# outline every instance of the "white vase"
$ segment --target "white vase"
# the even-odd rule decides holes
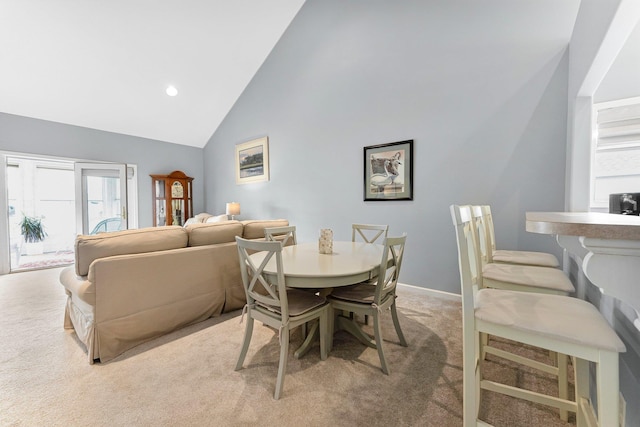
[[[333,233],[331,229],[320,229],[319,246],[319,254],[331,254],[333,246]]]

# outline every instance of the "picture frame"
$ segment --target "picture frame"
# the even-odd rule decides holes
[[[267,136],[236,144],[235,149],[236,184],[244,184],[269,180],[269,161],[268,138]]]
[[[413,140],[406,140],[397,142],[364,147],[364,201],[413,200]]]

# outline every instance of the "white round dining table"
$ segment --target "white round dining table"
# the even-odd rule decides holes
[[[375,270],[379,267],[384,246],[376,244],[357,242],[335,241],[333,245],[333,254],[320,254],[318,242],[301,243],[284,247],[282,253],[283,272],[287,287],[304,288],[330,288],[358,283],[370,279],[378,274]],[[276,273],[276,261],[273,257],[265,267],[264,272],[267,276]],[[260,264],[264,258],[264,253],[258,252],[249,256],[255,264]]]

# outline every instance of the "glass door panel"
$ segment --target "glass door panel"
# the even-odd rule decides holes
[[[74,262],[73,247],[75,237],[74,184],[73,163],[69,161],[7,156],[5,161],[8,214],[8,241],[10,271],[43,268],[70,264]],[[35,232],[23,234],[23,224],[42,227],[43,233]]]
[[[166,216],[165,207],[166,203],[165,190],[165,180],[156,180],[155,183],[155,207],[154,211],[156,216],[154,223],[158,226],[166,226]]]
[[[89,234],[97,234],[98,232],[115,231],[125,229],[122,225],[122,209],[120,189],[120,179],[115,177],[93,176],[86,176],[88,206],[87,209]]]
[[[128,228],[127,213],[127,169],[125,164],[98,164],[76,163],[75,167],[76,181],[76,198],[77,226],[79,234],[97,234],[101,232],[124,230]]]
[[[172,218],[173,216],[172,224],[168,225],[183,225],[184,223],[183,215],[184,211],[184,199],[176,199],[172,201]]]

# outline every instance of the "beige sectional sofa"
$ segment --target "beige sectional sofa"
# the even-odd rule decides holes
[[[288,220],[266,220],[262,221],[230,221],[192,224],[185,227],[172,226],[147,228],[87,236],[77,236],[75,244],[75,264],[61,271],[60,280],[68,296],[65,313],[65,327],[74,329],[79,339],[86,347],[90,364],[97,360],[106,362],[138,344],[188,325],[243,307],[245,303],[245,296],[241,281],[235,235],[250,239],[264,239],[264,227],[288,226]]]

